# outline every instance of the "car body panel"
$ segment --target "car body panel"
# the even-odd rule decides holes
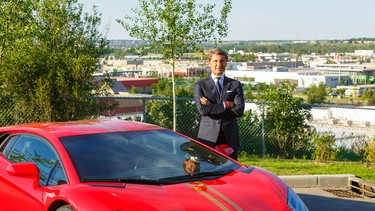
[[[35,169],[27,165],[22,168],[17,175],[13,175],[12,167],[17,167],[0,153],[0,198],[8,203],[0,203],[0,210],[19,210],[26,207],[30,210],[46,210],[60,202],[68,204],[78,210],[211,210],[290,210],[286,204],[288,187],[282,180],[275,175],[261,168],[242,165],[237,169],[230,173],[217,178],[183,182],[179,182],[175,184],[163,185],[139,184],[116,181],[94,181],[82,182],[68,153],[59,139],[61,137],[124,131],[166,130],[157,126],[141,123],[116,120],[87,120],[63,123],[38,123],[0,128],[0,134],[31,134],[42,137],[50,143],[58,155],[68,180],[66,184],[51,186],[39,185],[35,178]]]
[[[73,187],[66,187],[61,189],[61,194],[68,196],[74,205],[78,207],[86,207],[89,211],[90,209],[105,210],[122,210],[131,207],[142,210],[197,210],[201,209],[210,210],[247,210],[252,208],[262,210],[271,210],[276,207],[280,210],[289,210],[285,203],[286,199],[286,190],[287,186],[284,186],[285,190],[268,191],[275,188],[274,182],[270,181],[266,171],[260,169],[256,169],[249,175],[239,171],[216,180],[210,180],[170,185],[155,186],[151,185],[142,185],[119,183],[91,183],[83,184]],[[46,201],[52,201],[53,197],[48,200]],[[272,199],[266,201],[263,199]]]
[[[27,207],[31,210],[41,210],[41,207],[43,207],[42,198],[43,193],[40,191],[39,187],[35,187],[35,182],[33,179],[26,177],[12,176],[7,170],[9,165],[9,161],[0,154],[0,197],[2,202],[6,202],[4,210],[21,210]],[[4,207],[4,203],[2,206],[0,202],[0,211]]]

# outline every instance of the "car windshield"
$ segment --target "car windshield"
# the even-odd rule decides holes
[[[118,181],[147,183],[159,181],[163,184],[188,181],[200,179],[207,179],[221,176],[239,168],[238,164],[215,152],[208,148],[202,146],[189,139],[169,130],[148,130],[144,131],[124,132],[115,132],[65,137],[59,139],[67,151],[76,169],[81,181]]]

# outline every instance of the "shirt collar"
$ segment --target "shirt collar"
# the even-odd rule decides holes
[[[215,81],[218,76],[217,76],[213,74],[211,74],[211,78]],[[224,74],[221,74],[220,76],[220,80],[221,78],[223,82],[224,76]]]

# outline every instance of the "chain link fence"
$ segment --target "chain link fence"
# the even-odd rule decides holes
[[[317,145],[314,141],[314,134],[326,134],[334,138],[334,142],[327,149],[335,152],[335,156],[334,160],[353,161],[358,161],[363,159],[364,153],[364,149],[374,137],[375,133],[375,108],[369,108],[350,106],[324,105],[302,105],[310,109],[311,115],[305,122],[314,132],[303,138],[306,140],[304,145],[300,146],[287,146],[294,151],[291,157],[311,159],[314,153],[317,149]],[[117,108],[112,110],[103,111],[95,118],[112,118],[137,121],[141,121],[158,125],[171,129],[173,128],[173,111],[172,107],[173,103],[171,98],[141,97],[101,97],[97,100],[108,100],[109,102],[117,104]],[[246,101],[245,112],[244,116],[238,119],[240,131],[241,147],[241,151],[247,155],[263,157],[280,157],[284,152],[285,148],[281,148],[271,140],[273,129],[269,127],[265,119],[264,105],[258,102]],[[196,138],[199,126],[200,116],[192,99],[182,98],[184,99],[177,98],[177,131],[191,137]],[[27,122],[27,107],[15,107],[10,97],[3,97],[0,107],[0,126],[13,125]]]

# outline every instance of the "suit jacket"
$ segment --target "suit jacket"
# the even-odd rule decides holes
[[[201,115],[201,119],[199,127],[198,138],[215,143],[218,137],[220,129],[224,131],[225,136],[228,143],[232,148],[236,148],[240,146],[239,131],[236,118],[242,116],[244,111],[244,97],[242,85],[239,81],[224,76],[222,91],[221,95],[219,95],[214,81],[210,75],[208,77],[197,82],[194,86],[194,99],[198,110]],[[225,109],[223,103],[226,101],[231,101],[236,105],[230,109]],[[211,105],[202,105],[200,101],[200,97],[206,97],[211,103]]]

